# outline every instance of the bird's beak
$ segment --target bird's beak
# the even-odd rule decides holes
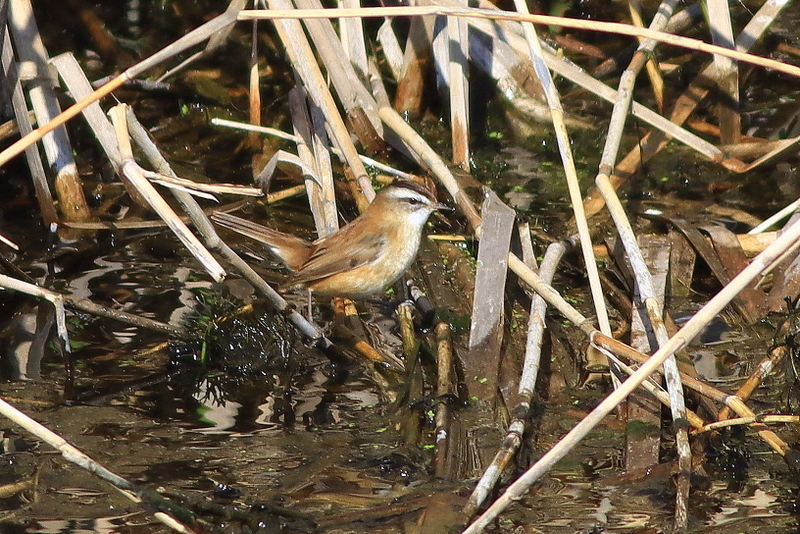
[[[454,211],[455,208],[454,208],[442,203],[438,203],[434,205],[435,209],[439,211]]]

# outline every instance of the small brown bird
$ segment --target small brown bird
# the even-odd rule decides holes
[[[452,209],[445,205],[438,203],[430,191],[414,181],[396,180],[378,192],[373,202],[363,214],[336,232],[310,243],[298,237],[271,229],[226,213],[216,212],[211,218],[221,226],[235,231],[265,244],[293,273],[280,289],[286,289],[298,286],[309,288],[315,295],[328,297],[337,296],[362,299],[378,292],[395,282],[408,268],[415,258],[421,241],[422,229],[431,213],[440,209]]]

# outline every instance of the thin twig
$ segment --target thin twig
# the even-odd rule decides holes
[[[537,15],[463,7],[423,6],[409,6],[407,7],[384,7],[380,8],[305,10],[272,9],[268,10],[242,10],[239,15],[239,20],[271,20],[294,19],[333,18],[418,17],[430,16],[434,15],[482,18],[492,20],[503,20],[532,23],[541,25],[602,32],[651,39],[675,46],[711,54],[716,54],[800,78],[800,67],[763,57],[709,44],[700,40],[651,30],[620,23],[602,22],[542,15]]]

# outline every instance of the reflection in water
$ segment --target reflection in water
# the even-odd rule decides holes
[[[200,424],[204,424],[208,427],[195,429],[195,431],[208,434],[223,433],[233,428],[236,423],[237,415],[242,405],[236,402],[222,400],[210,395],[208,391],[208,382],[205,381],[200,384],[196,398],[198,402],[202,405],[197,411]]]
[[[7,328],[10,333],[7,342],[6,356],[11,367],[10,380],[39,380],[41,376],[41,365],[48,339],[55,321],[55,315],[52,305],[45,303],[31,307],[28,311],[18,314]]]
[[[119,534],[123,533],[128,534],[147,533],[153,531],[154,523],[140,524],[145,518],[141,512],[117,517],[104,517],[92,519],[46,520],[38,520],[27,523],[23,530],[8,524],[0,524],[0,534],[15,534],[19,533],[38,534]]]

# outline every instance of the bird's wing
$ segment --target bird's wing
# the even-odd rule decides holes
[[[306,263],[287,280],[287,285],[291,285],[312,282],[349,270],[365,265],[380,257],[386,246],[386,237],[382,234],[375,234],[358,237],[359,247],[354,247],[348,235],[351,227],[347,226],[340,231],[314,243],[312,254]]]

